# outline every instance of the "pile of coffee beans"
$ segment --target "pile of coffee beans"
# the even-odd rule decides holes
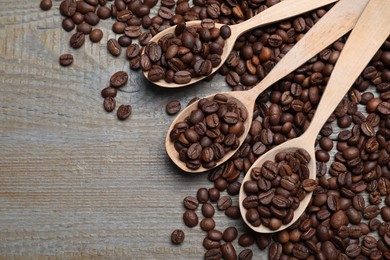
[[[268,160],[264,162],[262,166],[253,168],[250,173],[250,179],[243,184],[244,191],[246,196],[242,203],[243,207],[247,210],[245,214],[245,218],[254,228],[263,225],[271,230],[277,230],[283,225],[290,224],[294,217],[294,211],[299,208],[300,203],[306,196],[307,192],[315,191],[317,184],[316,180],[309,179],[310,171],[307,165],[311,160],[310,154],[304,149],[298,149],[293,152],[280,152],[275,155],[275,161]]]
[[[223,25],[219,30],[212,19],[203,19],[200,27],[187,27],[184,22],[177,25],[174,33],[165,34],[157,43],[151,42],[145,46],[145,53],[141,55],[140,61],[142,70],[147,73],[148,78],[153,82],[164,80],[169,83],[185,84],[190,82],[191,78],[196,77],[207,76],[211,74],[212,69],[220,65],[221,61],[221,57],[225,44],[225,39],[229,38],[231,34],[229,25]]]
[[[247,118],[247,110],[234,100],[223,94],[217,94],[211,99],[204,98],[199,101],[196,109],[192,110],[186,121],[176,123],[174,127],[169,134],[171,142],[174,142],[174,146],[178,153],[179,159],[184,162],[189,169],[198,169],[201,165],[205,168],[213,168],[218,160],[222,159],[228,151],[235,150],[240,144],[239,137],[244,133],[245,129],[244,123]]]

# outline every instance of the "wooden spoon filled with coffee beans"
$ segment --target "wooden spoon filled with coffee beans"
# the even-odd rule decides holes
[[[285,0],[261,12],[257,15],[246,21],[238,24],[229,26],[224,24],[216,23],[211,19],[206,19],[199,21],[182,22],[161,32],[154,36],[151,40],[144,48],[141,57],[140,64],[146,78],[158,86],[166,88],[177,88],[186,86],[199,81],[211,75],[218,70],[227,59],[238,37],[251,29],[295,16],[326,5],[338,1],[336,0]],[[275,47],[281,45],[284,40],[278,35],[274,35],[270,41]],[[238,7],[237,11],[243,12]],[[237,9],[233,8],[233,12]]]
[[[252,121],[255,101],[259,94],[297,68],[352,29],[368,1],[341,0],[321,18],[289,52],[285,55],[262,81],[250,90],[244,91],[227,92],[208,96],[192,103],[188,106],[175,118],[168,131],[165,143],[168,155],[177,166],[186,172],[202,172],[220,165],[233,156],[245,139],[249,131]]]
[[[390,0],[371,0],[363,12],[345,45],[334,68],[319,104],[309,127],[300,137],[288,141],[274,148],[260,157],[251,167],[244,178],[239,195],[240,212],[247,225],[257,232],[264,233],[270,233],[280,231],[288,227],[296,221],[306,209],[310,201],[313,191],[317,188],[315,150],[315,141],[323,125],[333,112],[368,63],[390,34]],[[359,52],[359,57],[355,56]]]

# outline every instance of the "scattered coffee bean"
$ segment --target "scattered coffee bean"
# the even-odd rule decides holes
[[[183,243],[183,242],[185,238],[185,234],[182,230],[178,229],[176,230],[174,230],[171,235],[171,240],[173,244],[178,245],[182,243]]]
[[[183,214],[183,218],[185,225],[187,225],[189,227],[193,227],[197,225],[199,220],[197,214],[192,210],[188,210]]]
[[[176,100],[171,100],[171,102],[170,100],[166,106],[166,110],[167,114],[172,115],[174,115],[178,113],[181,109],[181,105],[180,101]]]
[[[98,29],[93,29],[90,34],[89,36],[91,41],[97,43],[95,42],[100,42],[101,38],[102,40],[103,34],[102,30]]]
[[[114,97],[106,97],[104,100],[103,106],[106,111],[108,112],[112,112],[114,110],[116,106],[116,102]]]
[[[121,104],[117,111],[117,115],[118,119],[123,120],[127,119],[131,114],[132,112],[132,107],[130,105],[126,105],[122,104],[122,106]]]
[[[52,6],[52,0],[41,0],[40,4],[40,8],[45,11],[50,10]]]
[[[59,61],[60,65],[64,66],[68,66],[72,64],[73,62],[73,56],[70,54],[63,54],[59,57]]]
[[[124,71],[118,71],[111,76],[110,81],[110,85],[115,88],[119,88],[123,86],[127,83],[128,79],[128,74]]]

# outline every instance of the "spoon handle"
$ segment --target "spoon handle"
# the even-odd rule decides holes
[[[338,1],[339,0],[285,0],[263,11],[257,15],[251,18],[246,21],[233,26],[232,25],[232,30],[236,31],[238,36],[245,32],[260,26],[263,26],[275,22],[299,15],[304,13]]]
[[[334,68],[319,104],[311,124],[306,132],[309,138],[315,138],[326,121],[358,77],[361,72],[390,34],[390,0],[371,0],[368,4],[349,37],[344,47]]]
[[[253,88],[244,92],[250,100],[257,97],[257,95],[293,71],[331,44],[348,32],[354,27],[359,17],[368,3],[368,0],[340,0],[337,4],[328,11],[305,35],[276,65],[262,81]]]

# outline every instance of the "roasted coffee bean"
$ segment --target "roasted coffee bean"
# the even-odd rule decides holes
[[[110,81],[110,85],[115,88],[119,88],[123,86],[127,83],[128,79],[128,74],[124,71],[118,71],[111,76]]]
[[[107,44],[107,48],[110,53],[114,56],[119,56],[121,53],[121,47],[116,39],[112,39],[108,40]]]
[[[103,98],[110,97],[116,97],[117,93],[117,89],[112,87],[108,87],[104,88],[101,92],[101,94]]]
[[[181,105],[180,101],[176,100],[171,100],[171,102],[170,100],[166,106],[166,112],[170,115],[174,115],[178,113],[181,109]]]
[[[197,200],[201,203],[205,203],[207,202],[209,198],[209,194],[207,189],[205,188],[200,188],[199,190],[198,188],[197,195]]]
[[[117,115],[118,119],[122,120],[126,120],[131,114],[132,113],[132,109],[131,105],[127,105],[121,104],[123,105],[120,105],[117,111]]]
[[[183,215],[183,220],[186,226],[191,227],[193,227],[197,225],[199,221],[198,218],[197,214],[192,210],[187,210]]]
[[[215,210],[211,203],[206,203],[202,205],[202,214],[207,218],[212,218],[214,216]]]
[[[250,249],[246,249],[242,250],[239,254],[238,259],[241,260],[251,260],[253,257],[253,251]]]
[[[232,200],[230,196],[224,196],[220,197],[220,198],[217,203],[217,206],[219,210],[225,210],[231,206],[232,204]]]
[[[67,18],[62,21],[62,26],[64,30],[68,32],[72,31],[75,27],[75,25],[74,21],[70,18]]]
[[[70,54],[62,54],[59,58],[59,62],[61,66],[68,66],[72,64],[73,62],[73,56]]]
[[[215,221],[211,218],[207,218],[203,219],[200,223],[200,226],[202,230],[206,231],[213,230],[215,227]]]
[[[227,244],[222,244],[221,246],[221,250],[223,259],[229,260],[233,260],[237,259],[237,256],[236,251],[233,245],[229,242],[225,243]]]
[[[183,243],[183,242],[185,238],[185,234],[182,230],[178,229],[176,230],[174,230],[171,235],[171,240],[173,244],[178,245],[182,243]]]
[[[220,249],[218,248],[214,249],[211,249],[207,251],[206,252],[204,256],[204,259],[207,260],[218,260],[222,258],[222,253]]]
[[[101,38],[102,40],[103,34],[102,30],[98,29],[93,29],[89,35],[91,42],[100,42]]]
[[[114,110],[116,106],[116,102],[114,98],[115,97],[106,97],[104,100],[103,106],[106,111],[109,112],[113,111]]]
[[[62,15],[69,17],[73,16],[75,14],[77,6],[77,4],[76,0],[66,0],[62,1],[59,8]]]
[[[52,6],[52,0],[41,0],[40,4],[40,8],[45,11],[50,10]]]
[[[199,203],[197,199],[197,198],[190,196],[188,196],[184,198],[183,203],[183,204],[185,208],[190,210],[194,210],[198,208]]]
[[[84,44],[85,40],[85,38],[84,33],[80,32],[76,32],[76,33],[72,35],[70,39],[70,43],[71,47],[75,48],[75,49],[79,48]]]
[[[234,227],[228,227],[223,233],[223,239],[227,242],[231,242],[237,238],[238,232],[236,228]]]

